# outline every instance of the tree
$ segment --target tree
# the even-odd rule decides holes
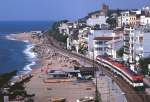
[[[94,30],[99,30],[100,29],[100,25],[98,24],[97,23],[94,27]]]
[[[85,47],[85,44],[81,44],[80,42],[79,47],[79,53],[84,54],[86,53],[87,49],[87,47]]]
[[[111,28],[115,28],[117,24],[117,22],[116,18],[115,18],[111,16],[108,18],[107,17],[106,23],[108,23],[109,24]]]
[[[117,54],[119,57],[123,57],[124,50],[122,46],[117,52]]]
[[[141,68],[143,73],[145,74],[149,74],[147,73],[148,71],[148,64],[150,64],[150,57],[146,58],[140,59],[139,64],[140,62],[140,68]]]
[[[60,34],[58,28],[60,24],[62,21],[58,22],[56,22],[53,24],[51,30],[50,28],[48,32],[50,36],[51,36],[58,41],[65,43],[67,42],[67,40],[68,36],[66,35]],[[66,20],[66,22],[67,22],[67,21]]]

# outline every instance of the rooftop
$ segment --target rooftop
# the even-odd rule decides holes
[[[113,37],[111,36],[103,36],[99,37],[95,37],[94,40],[113,40]],[[114,37],[114,39],[119,39],[119,37]]]

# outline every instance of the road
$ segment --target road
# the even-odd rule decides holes
[[[103,67],[99,64],[95,62],[95,66],[99,68],[99,70],[102,70],[105,74],[113,79],[119,86],[125,94],[126,98],[128,102],[150,102],[150,96],[147,96],[145,92],[143,91],[136,91],[126,82],[120,77],[114,77],[114,75],[111,71],[106,68]],[[92,65],[93,64],[93,60],[90,59],[85,57],[85,56],[74,53],[73,53],[70,51],[63,49],[61,48],[63,47],[59,47],[59,44],[54,43],[56,42],[52,43],[53,42],[48,36],[47,39],[46,38],[45,43],[51,44],[50,47],[52,47],[56,50],[61,53],[64,53],[68,55],[69,56],[76,58],[80,60],[84,60],[86,64],[87,63],[88,63]]]

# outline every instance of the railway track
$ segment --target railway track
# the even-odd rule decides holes
[[[108,76],[112,78],[119,86],[125,94],[126,98],[128,102],[150,102],[150,96],[146,95],[147,94],[143,91],[137,91],[133,88],[126,82],[120,77],[114,77],[114,75],[111,71],[106,68],[105,68],[99,64],[95,62],[95,67],[98,67],[101,71],[102,69],[104,73]],[[47,42],[45,43],[51,44],[51,48],[52,47],[56,50],[60,52],[62,52],[68,55],[69,56],[71,56],[81,60],[81,59],[85,61],[85,63],[93,64],[93,60],[90,59],[82,55],[77,54],[75,53],[71,53],[73,52],[60,48],[62,47],[55,46],[54,42],[53,44],[51,40],[52,39],[47,39]],[[49,38],[48,36],[47,38]]]

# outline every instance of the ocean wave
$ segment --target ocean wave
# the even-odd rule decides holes
[[[13,34],[9,35],[6,35],[5,38],[9,40],[18,40],[14,38],[10,35],[15,35]]]
[[[29,40],[23,40],[23,42],[28,43],[29,43]]]
[[[35,65],[36,65],[37,54],[32,51],[32,49],[33,49],[35,45],[31,43],[27,40],[20,40],[26,43],[26,47],[24,51],[23,52],[26,56],[28,61],[30,62],[22,68],[23,69],[18,72],[22,71],[26,71],[24,72],[31,71],[32,71],[32,68],[31,67]],[[5,38],[9,40],[19,40],[14,38],[13,39],[13,35],[15,35],[16,34],[9,34],[10,35],[6,35]]]
[[[25,71],[31,71],[32,69],[30,68],[36,64],[37,54],[32,51],[33,47],[34,49],[34,44],[27,44],[26,49],[22,52],[26,55],[27,59],[31,62],[29,64],[25,65],[26,66],[22,69]]]

